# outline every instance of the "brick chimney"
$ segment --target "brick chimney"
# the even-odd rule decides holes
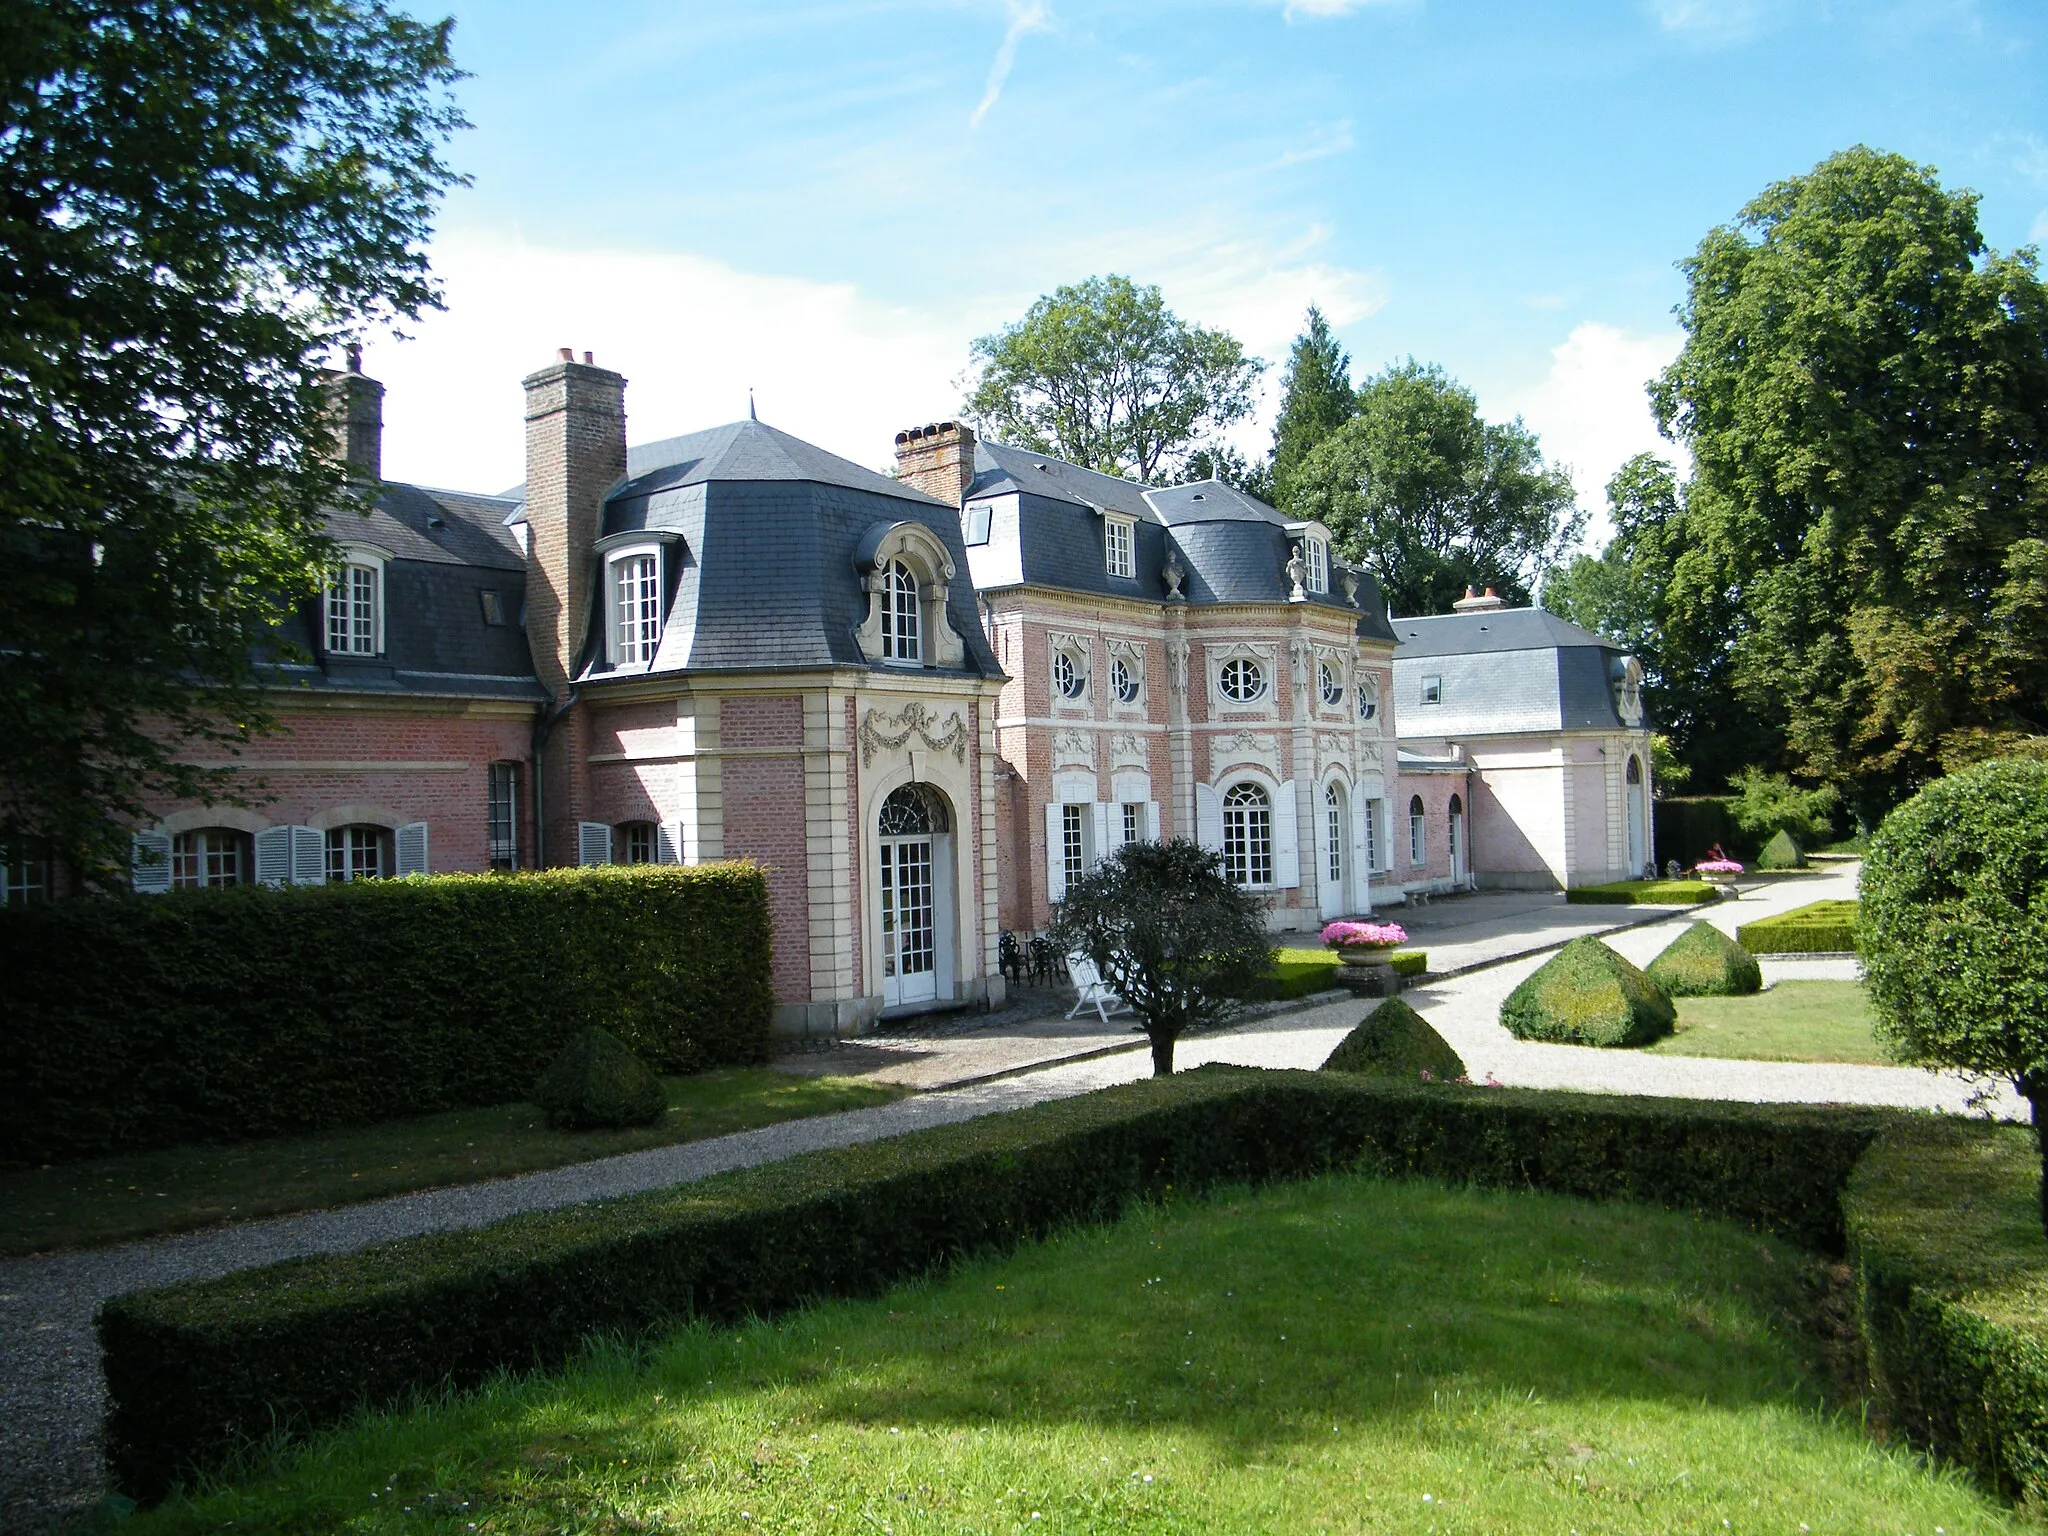
[[[1483,597],[1475,587],[1468,586],[1465,597],[1452,604],[1453,613],[1468,613],[1497,611],[1507,608],[1507,602],[1498,596],[1493,586],[1485,587]]]
[[[381,479],[381,447],[383,384],[361,373],[361,346],[352,344],[347,349],[347,370],[327,373],[329,425],[333,435],[334,449],[352,483],[375,483]]]
[[[898,432],[895,439],[898,480],[957,509],[962,506],[967,488],[974,476],[974,431],[963,424],[944,422]]]
[[[561,348],[557,361],[525,378],[526,466],[526,516],[529,533],[527,605],[529,642],[540,681],[559,699],[566,691],[587,626],[591,600],[593,550],[599,531],[603,496],[625,473],[627,459],[623,397],[626,380],[620,374],[594,366],[588,351],[579,365],[570,348]]]

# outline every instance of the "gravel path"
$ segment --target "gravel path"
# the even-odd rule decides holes
[[[1146,1075],[1150,1060],[1136,1040],[1130,1050],[961,1089],[508,1179],[141,1243],[0,1263],[0,1530],[37,1530],[52,1518],[91,1506],[104,1482],[97,1434],[104,1397],[91,1319],[100,1300],[136,1289],[214,1276],[299,1255],[341,1251],[433,1231],[481,1226],[521,1212],[657,1188],[823,1148],[852,1144],[1086,1092]],[[1838,1102],[1963,1111],[1972,1105],[1974,1085],[1956,1076],[1889,1067],[1736,1061],[1603,1051],[1516,1041],[1497,1024],[1499,1002],[1544,959],[1535,955],[1463,974],[1405,994],[1460,1052],[1475,1078],[1529,1086],[1773,1102]],[[1265,1067],[1315,1068],[1362,1014],[1362,1004],[1347,998],[1183,1042],[1176,1063],[1185,1068],[1213,1061]],[[1854,891],[1852,873],[1777,887],[1701,914],[1724,929],[1776,910]],[[1675,920],[1610,935],[1607,941],[1638,964],[1646,962],[1676,934]],[[1854,977],[1853,959],[1767,961],[1767,981],[1802,976]],[[2006,1085],[1997,1085],[1985,1105],[2005,1118],[2024,1119],[2026,1109]]]

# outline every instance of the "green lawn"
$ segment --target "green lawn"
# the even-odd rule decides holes
[[[1750,996],[1677,998],[1678,1031],[1645,1049],[1671,1055],[1769,1060],[1890,1064],[1876,1037],[1867,995],[1861,981],[1789,980]]]
[[[470,1183],[890,1101],[909,1091],[847,1078],[802,1078],[766,1069],[728,1069],[666,1080],[670,1108],[654,1126],[623,1131],[563,1132],[549,1130],[538,1107],[525,1103],[451,1112],[320,1134],[222,1145],[189,1146],[0,1174],[0,1257],[94,1244],[368,1200],[439,1186]]]
[[[842,1536],[927,1533],[1612,1532],[1988,1532],[2017,1527],[1967,1481],[1867,1439],[1855,1404],[1829,1410],[1809,1333],[1818,1269],[1792,1249],[1729,1225],[1645,1208],[1346,1176],[1158,1208],[917,1284],[733,1331],[685,1328],[639,1356],[614,1346],[559,1377],[512,1381],[422,1410],[370,1417],[287,1455],[266,1475],[123,1521],[129,1532],[814,1532]]]

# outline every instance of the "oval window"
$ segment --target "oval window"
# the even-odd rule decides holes
[[[1079,699],[1085,691],[1085,677],[1067,652],[1055,652],[1053,667],[1054,684],[1059,693],[1067,699]]]
[[[1137,702],[1140,692],[1140,685],[1138,679],[1123,657],[1112,657],[1111,668],[1111,680],[1114,693],[1118,701],[1126,704]]]
[[[1222,665],[1219,679],[1220,689],[1226,699],[1237,703],[1252,702],[1264,693],[1264,679],[1262,670],[1256,662],[1246,658],[1233,658]]]
[[[1340,708],[1343,701],[1343,690],[1340,672],[1336,666],[1326,660],[1319,663],[1319,684],[1322,701],[1329,708]]]

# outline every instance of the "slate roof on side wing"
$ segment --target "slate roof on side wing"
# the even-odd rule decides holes
[[[1392,624],[1401,659],[1448,655],[1481,654],[1523,650],[1593,647],[1620,652],[1618,643],[1541,609],[1532,607],[1469,613],[1393,619]]]
[[[857,558],[863,540],[879,526],[908,521],[925,526],[947,549],[956,567],[947,603],[948,622],[965,644],[964,671],[989,678],[1002,675],[983,633],[956,508],[751,419],[629,450],[629,476],[606,499],[600,537],[646,532],[665,539],[673,554],[667,562],[666,619],[650,672],[658,675],[688,669],[748,670],[871,665],[855,638],[867,612]],[[584,677],[609,677],[594,630],[585,648]]]
[[[1627,652],[1617,643],[1536,607],[1394,620],[1396,709],[1402,735],[1419,738],[1574,729],[1647,729],[1647,721],[1624,722],[1616,703],[1617,670]],[[1425,675],[1437,679],[1440,703],[1424,705],[1420,695]]]

